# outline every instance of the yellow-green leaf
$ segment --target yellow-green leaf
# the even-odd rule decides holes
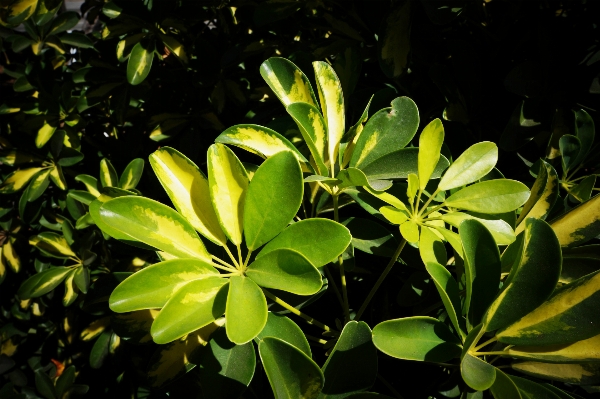
[[[518,225],[514,232],[517,234],[524,230],[525,224],[523,222],[527,216],[544,220],[550,212],[558,196],[558,176],[554,168],[545,161],[541,160],[539,171],[538,175],[531,190],[531,195],[524,205],[520,215],[516,223]]]
[[[584,363],[580,364],[574,363],[567,364],[555,363],[546,363],[531,361],[525,361],[511,364],[513,369],[530,376],[579,385],[591,385],[600,383],[600,363]]]
[[[156,175],[179,213],[186,218],[195,229],[205,237],[219,245],[225,245],[227,240],[221,228],[211,200],[208,180],[195,163],[173,148],[163,147],[149,155],[150,163]]]
[[[438,188],[441,190],[448,190],[466,185],[480,179],[486,175],[493,169],[497,162],[498,158],[498,150],[497,145],[491,142],[480,142],[470,147],[453,162],[439,182]]]
[[[328,151],[330,162],[332,168],[337,158],[340,142],[345,130],[345,120],[344,99],[340,82],[332,66],[325,62],[319,61],[315,61],[313,65],[317,82],[318,92],[324,119],[327,126]]]
[[[89,175],[81,174],[75,177],[75,181],[81,182],[85,185],[87,190],[96,198],[100,196],[99,186],[98,183],[97,179]]]
[[[458,228],[463,220],[470,219],[476,220],[483,224],[491,233],[498,245],[508,245],[515,241],[516,235],[510,225],[503,220],[500,219],[496,220],[491,220],[479,218],[463,212],[450,212],[440,216],[442,220],[452,226]]]
[[[408,200],[412,203],[414,203],[414,199],[419,189],[419,178],[416,174],[412,173],[411,172],[408,176],[408,181],[407,194]]]
[[[600,362],[600,334],[593,337],[570,344],[560,345],[538,346],[515,346],[511,347],[507,350],[507,354],[513,357],[537,360],[542,362],[571,363],[596,362]]]
[[[52,169],[48,168],[40,172],[33,178],[27,191],[27,199],[29,202],[33,202],[43,194],[49,184],[49,176]]]
[[[127,80],[132,85],[137,85],[143,82],[149,73],[151,68],[155,50],[154,45],[147,44],[143,45],[142,42],[138,42],[133,48],[129,57],[127,68]]]
[[[63,236],[53,232],[43,232],[35,236],[30,239],[30,244],[35,246],[46,254],[50,256],[61,258],[67,258],[71,257],[75,258],[76,254],[72,250],[66,240]]]
[[[572,209],[568,212],[553,220],[550,223],[556,234],[562,247],[573,247],[584,243],[600,234],[600,195],[596,195],[589,200]]]
[[[20,258],[15,250],[13,245],[11,239],[8,239],[0,249],[0,261],[4,266],[4,267],[8,266],[13,272],[18,273],[21,268],[21,263]]]
[[[249,179],[246,171],[242,164],[233,152],[227,146],[220,144],[213,144],[208,151],[208,171],[209,187],[213,206],[220,224],[227,237],[236,245],[240,245],[242,241],[244,206],[246,193],[249,182]]]
[[[328,159],[327,138],[327,125],[321,114],[317,108],[307,103],[294,103],[287,106],[287,111],[297,124],[304,139],[315,161],[319,174],[326,176],[329,174],[325,163]]]
[[[43,147],[50,139],[53,135],[57,128],[56,123],[50,123],[48,120],[38,131],[35,141],[37,148]]]
[[[17,294],[21,300],[32,298],[39,297],[48,293],[58,286],[72,269],[65,267],[52,267],[34,275],[27,279],[19,288]]]
[[[425,188],[439,160],[441,153],[441,149],[444,138],[444,129],[440,119],[436,118],[424,128],[419,138],[419,143],[418,166],[420,186],[418,187],[422,190]]]
[[[404,223],[400,225],[400,231],[403,238],[410,242],[414,243],[419,241],[419,226],[413,220],[409,220]]]
[[[77,298],[78,294],[78,290],[74,283],[73,279],[75,274],[76,269],[71,269],[67,275],[64,281],[65,287],[65,293],[63,297],[63,306],[68,306],[72,304]]]
[[[122,189],[127,190],[134,189],[139,182],[142,176],[144,165],[144,160],[140,158],[135,158],[129,163],[123,172],[120,177],[118,186]]]
[[[19,191],[39,172],[44,168],[28,168],[26,169],[16,170],[7,176],[0,186],[0,194],[11,194]]]
[[[291,104],[297,102],[304,102],[312,105],[318,107],[314,93],[309,81],[302,71],[294,64],[290,61],[283,58],[273,57],[262,63],[260,70],[261,76],[280,100],[286,107]]]
[[[407,221],[409,216],[406,212],[391,206],[382,206],[379,210],[382,215],[390,222],[393,224],[400,225]]]
[[[443,242],[431,228],[427,227],[422,227],[421,230],[419,245],[419,252],[424,264],[433,263],[437,263],[443,265],[447,264],[447,254]]]
[[[112,164],[107,158],[103,158],[100,163],[100,182],[102,187],[118,187],[118,176],[115,169]]]
[[[242,276],[231,276],[230,281],[225,314],[226,320],[226,331],[228,339],[236,344],[240,345],[250,341],[256,337],[263,329],[267,321],[268,312],[266,299],[263,293],[256,283],[249,278]]]
[[[62,167],[59,165],[55,164],[50,173],[50,178],[55,185],[60,189],[62,190],[66,190],[67,188],[67,184],[66,180],[62,171]]]

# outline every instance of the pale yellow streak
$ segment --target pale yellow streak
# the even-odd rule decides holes
[[[588,339],[579,341],[569,345],[537,346],[514,346],[508,350],[508,354],[520,357],[524,357],[544,359],[557,359],[561,357],[568,361],[587,360],[593,359],[600,360],[600,334]]]
[[[558,364],[534,362],[522,362],[513,364],[514,369],[538,375],[543,375],[551,378],[554,377],[561,381],[565,381],[577,382],[588,376],[593,376],[594,374],[592,370],[587,370],[582,364]]]
[[[586,227],[593,223],[598,222],[600,215],[599,207],[600,203],[600,195],[598,195],[580,205],[552,222],[551,226],[556,234],[562,247],[567,246],[583,238],[583,235],[577,231]]]
[[[340,82],[332,67],[323,62],[314,62],[315,75],[318,83],[318,89],[323,115],[326,122],[328,134],[328,144],[329,158],[332,165],[336,161],[340,142],[344,132],[345,115],[344,112],[344,100]]]
[[[315,140],[314,143],[317,150],[323,161],[323,162],[327,162],[327,156],[326,133],[326,129],[324,125],[323,127],[321,116],[316,113],[314,109],[311,109],[308,116],[311,121],[315,136]]]
[[[378,141],[379,136],[379,132],[375,131],[369,136],[362,150],[361,151],[360,156],[355,165],[357,166],[361,164],[364,160],[376,146]]]

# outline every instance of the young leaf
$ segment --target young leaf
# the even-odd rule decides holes
[[[529,197],[530,193],[528,188],[524,184],[517,181],[506,179],[493,180],[485,181],[468,186],[453,194],[444,201],[445,206],[462,209],[469,211],[491,214],[495,214],[513,211],[525,203]]]
[[[313,63],[321,107],[327,128],[327,135],[328,153],[330,162],[332,169],[338,156],[339,144],[345,131],[345,118],[344,99],[340,82],[332,66],[325,62],[321,61],[317,61]]]
[[[140,158],[136,158],[131,161],[127,166],[120,177],[118,187],[127,190],[135,188],[139,182],[142,176],[144,165],[144,160]]]
[[[440,119],[438,118],[430,122],[423,130],[419,138],[419,146],[418,165],[420,186],[418,187],[422,190],[425,188],[439,160],[441,153],[441,149],[444,138],[444,129]]]
[[[304,334],[298,325],[288,318],[284,316],[269,312],[266,324],[262,330],[255,339],[258,345],[265,337],[276,337],[294,346],[303,352],[309,357],[312,356],[309,344]]]
[[[466,281],[465,311],[469,328],[478,325],[487,309],[494,299],[498,290],[501,271],[500,255],[496,244],[491,234],[484,225],[475,220],[464,220],[459,227],[459,234],[463,244]]]
[[[303,186],[302,172],[296,159],[291,152],[284,151],[277,154],[266,160],[258,169],[249,185],[245,199],[243,227],[246,245],[250,251],[260,247],[280,233],[290,222],[296,214],[301,204],[303,196]]]
[[[409,220],[404,223],[400,225],[400,232],[402,236],[406,241],[410,242],[415,243],[419,241],[419,227],[413,220]]]
[[[102,188],[107,187],[118,187],[118,176],[115,169],[112,164],[107,158],[103,158],[100,163],[100,183]]]
[[[299,295],[312,295],[319,291],[322,285],[322,278],[320,273],[311,263],[308,259],[298,252],[290,249],[276,249],[256,259],[248,268],[245,274],[260,286],[267,288],[273,288],[293,293]]]
[[[491,220],[479,218],[463,212],[449,212],[440,216],[442,220],[450,225],[458,228],[463,220],[470,219],[476,220],[483,224],[490,232],[498,245],[508,245],[515,241],[516,237],[515,233],[509,224],[502,220]]]
[[[114,290],[110,296],[109,303],[110,309],[118,313],[146,309],[161,308],[175,292],[184,285],[191,281],[213,276],[218,276],[219,272],[207,262],[199,259],[176,259],[162,262],[149,266],[133,274],[120,283]]]
[[[322,369],[325,379],[325,383],[320,398],[339,398],[346,397],[349,393],[364,391],[370,388],[375,382],[377,375],[377,350],[373,344],[371,330],[365,322],[350,321],[345,326],[333,350],[328,357]]]
[[[299,398],[313,399],[317,398],[324,384],[324,376],[317,364],[297,348],[275,337],[265,337],[258,345],[260,357],[264,367],[272,389],[276,399]]]
[[[53,169],[52,167],[50,174],[50,178],[55,185],[61,190],[65,190],[67,189],[67,185],[61,166],[57,164],[56,163]]]
[[[495,367],[484,361],[467,353],[461,360],[460,368],[463,379],[468,386],[478,391],[482,391],[486,390],[492,386],[496,378],[496,371]]]
[[[174,293],[161,310],[151,327],[151,334],[155,342],[159,344],[168,343],[205,326],[211,323],[225,312],[228,289],[228,279],[214,276],[189,282]],[[190,317],[191,313],[195,317]]]
[[[407,97],[400,97],[393,100],[391,104],[392,108],[385,108],[379,111],[369,119],[357,141],[354,150],[350,163],[350,167],[356,167],[364,171],[365,167],[384,156],[388,154],[404,148],[412,139],[416,133],[419,123],[419,117],[418,110],[415,103]]]
[[[266,300],[264,295],[260,288],[251,279],[244,276],[231,276],[230,281],[225,314],[227,335],[230,340],[238,345],[244,344],[255,338],[262,330],[266,323],[268,310]]]
[[[496,144],[489,142],[481,142],[471,146],[456,159],[448,169],[440,181],[438,188],[443,191],[463,186],[476,181],[482,178],[493,169],[497,162],[498,158],[498,150]]]
[[[421,230],[419,245],[419,252],[422,260],[425,265],[430,262],[445,265],[447,262],[447,255],[445,247],[442,240],[438,236],[435,231],[428,227],[422,227]]]
[[[446,325],[434,318],[421,316],[384,321],[373,328],[373,342],[379,350],[393,357],[401,359],[437,362],[445,362],[461,354],[460,340],[452,334]]]
[[[456,332],[460,335],[463,341],[465,337],[462,317],[461,305],[458,285],[448,270],[443,266],[437,263],[430,263],[426,263],[426,269],[433,280],[454,328]]]
[[[551,221],[550,224],[555,232],[562,247],[574,247],[582,244],[586,242],[600,234],[600,213],[598,206],[600,203],[600,195],[596,195],[589,200],[577,206],[566,213]]]
[[[547,217],[555,203],[558,196],[559,186],[558,176],[554,168],[545,161],[541,160],[539,172],[532,188],[530,197],[524,205],[520,215],[516,223],[517,227],[514,232],[517,234],[524,230],[525,224],[523,222],[527,216],[543,220]]]
[[[24,300],[41,296],[51,291],[60,284],[71,270],[70,268],[62,267],[53,267],[36,274],[28,278],[19,288],[17,294],[20,299]]]
[[[99,212],[99,219],[104,223],[132,238],[176,256],[184,258],[199,258],[210,262],[211,258],[197,234],[189,222],[174,210],[160,203],[147,198],[130,196],[123,196],[108,201],[101,205]]]
[[[419,178],[416,174],[412,173],[408,175],[408,181],[407,196],[410,202],[413,203],[416,195],[419,189]]]
[[[143,82],[149,73],[151,68],[154,55],[154,46],[147,45],[142,44],[142,42],[138,42],[133,48],[130,54],[127,65],[127,81],[132,85],[137,85]]]
[[[328,219],[314,218],[310,218],[290,225],[272,240],[266,244],[256,257],[258,259],[267,254],[276,250],[285,248],[293,250],[301,254],[305,257],[316,267],[320,267],[336,259],[347,247],[351,243],[352,238],[348,229],[340,224]]]
[[[222,398],[235,397],[239,397],[251,382],[256,368],[256,357],[254,348],[251,342],[241,345],[237,345],[233,343],[228,339],[224,329],[220,328],[212,335],[207,347],[203,352],[199,364],[199,380],[202,391],[205,397]]]
[[[401,210],[391,206],[384,206],[379,209],[380,213],[391,223],[397,225],[401,225],[407,221],[409,216],[406,211]]]
[[[319,174],[325,176],[329,175],[325,163],[328,159],[327,136],[327,126],[321,114],[317,108],[307,103],[300,102],[290,104],[287,108],[287,111],[297,124],[304,139],[315,161]]]
[[[271,57],[260,65],[260,74],[271,89],[285,106],[298,102],[303,102],[318,107],[314,93],[309,81],[302,71],[290,61],[286,59],[277,57]]]
[[[150,155],[149,159],[153,170],[179,213],[186,218],[195,229],[205,237],[219,245],[225,245],[227,240],[221,228],[211,201],[208,179],[193,162],[175,149],[168,147],[162,147]]]
[[[245,197],[249,182],[247,173],[239,160],[229,148],[221,144],[213,144],[208,151],[208,176],[210,193],[212,203],[221,227],[227,236],[235,245],[239,245],[242,241],[242,237]]]
[[[557,284],[561,270],[561,250],[557,239],[551,227],[545,222],[538,219],[528,218],[525,222],[525,228],[523,240],[524,245],[519,262],[513,265],[511,271],[504,284],[501,292],[490,306],[484,318],[485,331],[492,331],[506,327],[532,311],[549,298]]]

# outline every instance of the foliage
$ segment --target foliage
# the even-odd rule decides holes
[[[598,92],[597,4],[544,2],[390,1],[373,8],[368,2],[297,1],[231,2],[109,1],[85,0],[78,15],[59,0],[13,0],[0,3],[0,46],[5,60],[2,65],[0,224],[0,397],[61,398],[89,395],[125,397],[309,397],[578,398],[600,390],[598,307],[600,284],[598,190],[593,98]],[[525,37],[516,51],[509,31]]]

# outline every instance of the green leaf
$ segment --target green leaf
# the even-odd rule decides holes
[[[339,144],[345,131],[345,119],[344,98],[340,81],[332,66],[325,62],[316,60],[313,64],[320,102],[323,115],[327,128],[327,141],[330,164],[334,165],[338,157]]]
[[[75,177],[75,181],[77,181],[83,183],[86,187],[86,188],[94,197],[98,197],[100,194],[99,189],[101,188],[98,183],[97,179],[89,175],[81,174]]]
[[[364,252],[380,256],[391,257],[398,246],[398,240],[388,230],[379,224],[370,220],[361,218],[351,218],[343,222],[350,231],[353,247]]]
[[[596,175],[591,175],[586,177],[577,185],[570,190],[569,194],[576,198],[578,201],[583,202],[589,200],[590,198],[596,183]]]
[[[39,198],[45,191],[49,184],[49,176],[52,169],[45,169],[38,173],[32,180],[29,188],[27,192],[28,196],[27,197],[28,202],[32,202]]]
[[[142,176],[144,165],[144,160],[140,158],[135,158],[129,163],[121,175],[119,181],[118,187],[126,190],[133,189],[137,186]]]
[[[548,216],[558,197],[559,185],[558,175],[553,167],[545,161],[541,160],[539,172],[532,188],[530,197],[524,205],[520,215],[516,223],[518,225],[514,232],[517,234],[524,230],[525,224],[523,222],[526,218],[531,217],[544,220]]]
[[[36,274],[28,278],[20,287],[17,293],[20,299],[24,300],[26,299],[39,297],[48,293],[58,286],[66,277],[71,270],[70,268],[62,267],[53,267]]]
[[[304,139],[317,165],[318,173],[324,176],[328,175],[328,170],[325,163],[328,159],[327,134],[327,126],[320,112],[315,106],[303,102],[291,103],[287,108],[287,111],[297,124]]]
[[[547,301],[519,320],[496,334],[500,342],[516,345],[528,345],[535,346],[544,345],[567,344],[590,338],[600,333],[600,323],[595,322],[594,313],[600,304],[600,272],[595,272],[557,289]]]
[[[66,190],[67,188],[67,184],[60,165],[55,164],[54,168],[52,168],[50,173],[50,177],[52,181],[56,186],[58,188],[61,190]]]
[[[453,194],[444,201],[445,206],[476,212],[491,214],[497,214],[512,211],[518,208],[526,202],[530,194],[529,189],[524,184],[514,180],[504,179],[493,180],[485,181],[468,186]]]
[[[551,221],[550,223],[557,236],[562,247],[572,247],[580,245],[586,242],[600,234],[600,213],[598,205],[600,204],[600,195],[596,195],[589,200],[577,206],[566,213]]]
[[[149,73],[151,68],[154,55],[154,46],[147,45],[145,46],[139,41],[133,48],[130,54],[127,65],[127,81],[132,85],[137,85],[143,82]]]
[[[45,398],[50,399],[56,399],[57,397],[54,385],[51,378],[45,373],[43,369],[38,369],[35,373],[35,385],[37,389]]]
[[[299,295],[312,295],[319,291],[322,285],[322,279],[321,275],[308,259],[300,253],[293,250],[284,248],[274,250],[262,256],[249,265],[246,275],[260,286],[267,288],[273,288],[293,293]]]
[[[309,357],[312,356],[309,344],[304,334],[298,325],[287,317],[269,311],[267,321],[263,329],[257,336],[255,339],[258,345],[265,337],[276,337],[294,346]]]
[[[510,378],[513,382],[518,388],[521,394],[521,397],[527,398],[538,399],[560,399],[560,397],[553,392],[542,385],[521,377],[510,375]]]
[[[443,265],[447,264],[447,255],[445,247],[442,240],[438,236],[435,231],[428,227],[422,227],[419,242],[419,252],[425,266],[428,262],[437,263]]]
[[[350,243],[352,238],[348,229],[340,224],[328,219],[314,218],[309,218],[292,224],[285,229],[276,237],[265,245],[255,258],[258,259],[278,249],[291,249],[301,254],[308,259],[313,266],[320,267],[336,259],[346,248]]]
[[[458,285],[456,281],[445,267],[437,263],[428,262],[426,264],[426,270],[433,279],[435,285],[454,328],[461,337],[463,341],[465,337],[464,331],[464,323],[462,319],[461,304]]]
[[[30,245],[33,245],[42,251],[46,255],[58,258],[76,258],[76,254],[72,250],[66,240],[63,236],[53,232],[43,232],[38,235],[31,238],[30,241]]]
[[[107,356],[108,356],[111,338],[113,334],[109,331],[103,331],[95,342],[90,352],[89,357],[89,364],[92,369],[98,369],[102,367]]]
[[[461,361],[460,368],[462,377],[466,384],[473,389],[480,391],[486,390],[492,386],[496,378],[496,371],[495,367],[484,361],[467,353]]]
[[[600,334],[596,336],[569,344],[560,345],[538,346],[513,346],[507,349],[507,355],[512,357],[536,360],[543,362],[554,363],[572,363],[595,362],[600,361]]]
[[[75,376],[76,370],[75,366],[71,365],[63,370],[62,374],[58,378],[56,382],[56,394],[57,398],[63,398],[63,394],[72,386],[75,380]]]
[[[442,145],[444,138],[444,129],[441,120],[437,118],[430,122],[423,130],[419,138],[419,144],[418,167],[419,173],[420,189],[424,190],[440,158]]]
[[[251,382],[256,368],[256,356],[252,343],[248,343],[241,345],[237,345],[233,343],[228,339],[224,329],[220,328],[212,335],[208,345],[203,352],[199,364],[199,381],[204,397],[221,398],[239,397]]]
[[[265,296],[261,290],[254,281],[244,276],[231,276],[230,283],[225,314],[227,335],[230,340],[238,345],[244,344],[255,338],[262,330],[266,323],[268,310]]]
[[[525,226],[523,241],[524,245],[505,282],[499,295],[490,306],[484,318],[485,331],[491,331],[504,328],[518,320],[536,308],[549,298],[557,284],[561,271],[561,250],[557,239],[551,227],[545,222],[538,219],[528,218],[525,222]]]
[[[458,229],[464,252],[464,262],[466,281],[465,311],[469,329],[479,324],[484,314],[494,299],[498,291],[501,271],[500,253],[491,234],[484,225],[475,220],[464,220]]]
[[[149,266],[133,274],[120,283],[114,290],[110,296],[109,303],[111,310],[119,313],[145,309],[161,308],[176,291],[189,282],[212,276],[218,276],[219,272],[207,262],[197,259],[176,259],[162,262]]]
[[[164,306],[152,325],[151,332],[154,341],[159,344],[168,343],[205,326],[211,323],[225,312],[228,289],[228,279],[217,277],[209,277],[192,281],[186,284],[174,293]]]
[[[498,159],[498,150],[496,144],[489,142],[481,142],[471,146],[452,163],[440,181],[438,188],[441,190],[448,190],[466,185],[480,179],[490,172],[496,164]]]
[[[74,32],[70,32],[72,33],[67,33],[60,35],[60,41],[65,44],[76,47],[86,49],[90,48],[94,48],[94,43],[89,36],[80,33]]]
[[[369,186],[370,184],[366,176],[360,169],[352,168],[350,167],[339,172],[336,177],[340,182],[336,184],[339,190],[349,187],[358,186]]]
[[[21,190],[33,178],[41,171],[44,169],[42,168],[28,168],[14,171],[7,176],[4,180],[0,186],[0,194],[12,194],[17,192]]]
[[[103,158],[100,163],[100,188],[109,187],[118,187],[118,176],[116,171],[111,162],[107,159]]]
[[[99,212],[99,219],[104,223],[132,238],[176,256],[184,258],[188,257],[197,258],[210,262],[211,258],[197,234],[189,222],[174,210],[160,203],[147,198],[130,196],[125,196],[110,200],[101,205]]]
[[[273,130],[262,126],[249,124],[242,124],[230,127],[221,133],[215,140],[216,143],[227,144],[237,146],[262,157],[267,158],[281,151],[291,151],[302,164],[308,166],[309,162],[288,139]]]
[[[90,193],[86,191],[80,190],[70,190],[68,194],[68,196],[84,204],[89,206],[96,198],[95,196]]]
[[[354,126],[351,127],[344,135],[340,144],[339,153],[339,160],[340,168],[345,168],[349,163],[354,151],[355,145],[364,128],[364,124],[367,122],[369,115],[369,111],[372,100],[374,96],[371,96],[362,114]],[[348,91],[344,95],[349,96]]]
[[[373,342],[379,350],[393,357],[401,359],[435,362],[445,362],[460,355],[461,351],[460,340],[452,334],[446,325],[434,318],[421,316],[384,321],[373,328]]]
[[[211,200],[218,219],[222,229],[228,238],[236,245],[240,245],[242,238],[245,199],[249,181],[247,173],[239,160],[229,148],[221,144],[212,144],[208,151],[208,177]]]
[[[218,245],[225,245],[227,240],[220,226],[211,200],[208,180],[195,163],[173,148],[167,147],[162,147],[150,155],[149,159],[153,170],[179,213],[202,235]]]
[[[316,107],[318,106],[313,90],[307,78],[304,74],[297,66],[287,59],[276,57],[271,57],[260,65],[260,74],[275,94],[286,107],[293,103],[300,102],[307,103]]]
[[[70,30],[75,27],[80,20],[79,15],[75,12],[71,11],[67,11],[60,14],[53,20],[51,26],[48,31],[46,35],[50,35],[59,33],[64,32]]]
[[[406,179],[410,173],[418,174],[418,148],[411,148],[405,148],[392,152],[386,154],[366,165],[359,167],[369,180],[388,179]],[[448,160],[442,155],[439,160],[430,179],[436,179],[440,177],[449,164]]]
[[[595,137],[595,131],[594,122],[590,115],[585,110],[581,109],[575,112],[575,125],[576,135],[581,144],[581,149],[577,157],[573,161],[573,165],[578,165],[582,163],[590,152],[592,148]]]
[[[416,105],[412,100],[407,97],[400,97],[393,100],[391,104],[392,108],[385,108],[377,112],[369,119],[356,143],[350,163],[350,167],[355,167],[365,171],[368,165],[388,154],[392,153],[404,148],[413,138],[416,133],[419,123],[419,113]]]
[[[258,345],[260,357],[275,397],[277,399],[300,398],[312,399],[317,398],[324,384],[324,378],[323,374],[316,363],[307,356],[302,351],[280,339],[273,337],[265,337]]]
[[[399,4],[383,16],[377,44],[378,50],[378,58],[381,69],[388,78],[395,79],[401,76],[407,69],[409,62],[409,56],[411,45],[410,37],[411,17],[411,2],[399,3]]]
[[[490,388],[490,390],[493,395],[495,399],[521,399],[522,397],[518,388],[511,378],[500,369],[497,368],[495,369],[496,377],[493,384]]]
[[[453,250],[462,258],[464,257],[462,244],[460,236],[458,234],[441,227],[433,225],[429,225],[429,227],[434,229],[443,236],[446,241],[451,245]]]
[[[322,369],[325,379],[325,383],[320,398],[345,398],[348,394],[368,390],[374,383],[377,376],[377,351],[373,343],[371,330],[365,322],[350,321],[345,326],[333,350],[329,355]]]
[[[497,244],[498,245],[508,245],[515,241],[516,237],[515,233],[510,225],[503,220],[491,220],[479,218],[463,212],[449,212],[441,216],[442,220],[452,226],[458,228],[463,220],[471,219],[476,220],[485,226],[489,230]]]
[[[522,373],[536,378],[540,378],[577,385],[594,385],[600,383],[600,364],[596,363],[572,363],[568,364],[560,363],[547,363],[531,361],[524,361],[522,362],[516,362],[512,364],[512,368]],[[539,389],[548,389],[540,384]],[[558,398],[558,396],[552,396],[552,398]]]
[[[416,174],[412,173],[408,175],[408,179],[407,198],[408,198],[410,203],[414,203],[415,197],[416,196],[419,189],[419,178]]]
[[[400,225],[400,232],[403,238],[408,242],[415,243],[419,241],[419,226],[413,220],[409,220],[404,223]]]
[[[581,150],[581,141],[575,136],[566,134],[559,138],[559,146],[562,159],[562,165],[564,173],[566,173],[572,168],[577,166],[574,162],[578,157]]]
[[[243,227],[246,245],[250,251],[258,248],[272,239],[278,234],[292,221],[300,206],[303,198],[303,183],[302,172],[296,159],[291,152],[285,151],[277,154],[266,160],[258,169],[249,185],[245,199]]]

